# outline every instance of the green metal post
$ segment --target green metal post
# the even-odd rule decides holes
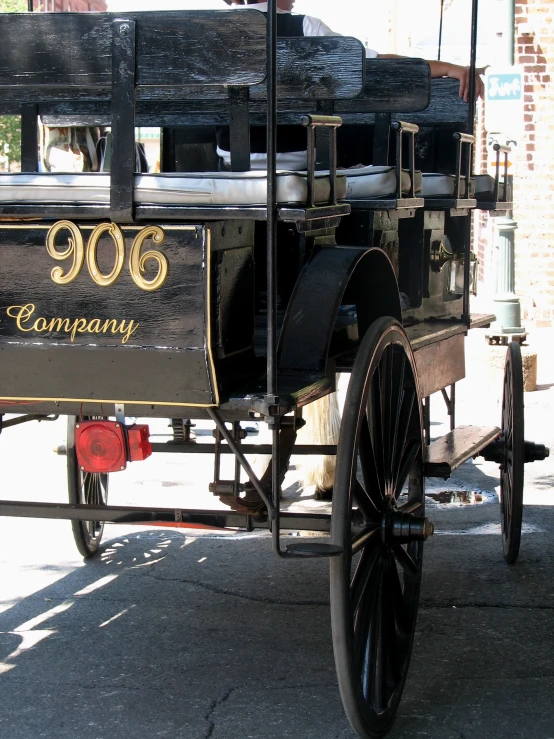
[[[509,216],[495,219],[496,233],[496,291],[493,301],[496,320],[491,326],[488,335],[489,342],[507,343],[508,335],[516,340],[523,341],[526,337],[525,327],[521,325],[521,310],[519,298],[515,295],[515,253],[514,246],[517,223]]]

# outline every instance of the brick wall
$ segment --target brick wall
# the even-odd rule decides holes
[[[514,179],[514,218],[519,225],[515,233],[515,290],[521,301],[523,323],[533,321],[538,326],[554,326],[554,95],[552,91],[552,80],[554,76],[554,0],[517,0],[515,8],[514,61],[524,68],[524,134],[512,156]],[[480,264],[480,277],[484,279],[488,292],[494,292],[493,219],[481,215],[476,217],[476,241]],[[476,171],[485,171],[487,158],[485,138],[480,125],[477,129],[481,132],[476,147]],[[479,117],[482,122],[482,105],[479,105]]]
[[[554,74],[554,2],[550,0],[517,0],[515,14],[515,63],[524,65],[525,135],[518,148],[514,192],[515,207],[514,216],[519,226],[516,232],[516,290],[524,299],[523,306],[539,325],[553,325],[554,321],[554,96],[552,92],[552,78]]]

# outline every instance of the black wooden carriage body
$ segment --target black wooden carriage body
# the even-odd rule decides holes
[[[424,476],[446,476],[469,457],[481,453],[500,461],[505,490],[520,497],[523,458],[538,459],[548,451],[523,441],[518,405],[506,403],[501,427],[455,429],[455,383],[464,377],[464,337],[472,326],[485,325],[493,316],[471,316],[469,305],[472,258],[470,244],[471,212],[477,207],[502,214],[511,207],[508,180],[479,183],[471,170],[472,131],[466,128],[467,110],[448,79],[431,87],[428,64],[420,60],[365,60],[362,44],[349,38],[276,39],[274,1],[267,17],[255,11],[0,15],[0,113],[23,115],[22,175],[0,175],[0,414],[21,413],[3,425],[68,414],[69,505],[0,502],[0,515],[71,518],[80,551],[87,557],[97,550],[104,522],[149,522],[271,529],[275,553],[282,557],[325,556],[331,559],[331,596],[335,653],[342,697],[350,722],[361,737],[381,736],[392,724],[406,678],[417,611],[423,541],[433,532],[424,514]],[[211,490],[229,505],[220,511],[107,506],[107,475],[87,471],[75,450],[82,422],[113,417],[126,427],[125,416],[172,418],[176,434],[173,444],[152,444],[154,452],[214,452],[217,470]],[[47,125],[111,127],[111,172],[71,175],[38,172],[36,116]],[[281,513],[280,487],[292,452],[337,455],[332,514]],[[336,372],[351,374],[338,444],[295,444],[304,409],[334,392]],[[301,122],[307,129],[307,171],[276,173],[275,126]],[[136,174],[134,135],[136,125],[164,128],[161,175]],[[193,171],[206,160],[205,133],[219,125],[229,126],[231,171]],[[429,445],[429,395],[442,390],[451,414],[451,434]],[[268,125],[267,172],[249,172],[251,125]],[[181,419],[211,418],[216,426],[214,444],[191,444]],[[246,444],[238,421],[256,417],[273,429],[271,446]],[[328,541],[281,548],[281,528],[312,529],[332,536]],[[517,557],[519,515],[504,514],[506,550]],[[504,396],[520,395],[517,356],[511,349]],[[273,455],[268,470],[258,478],[244,456],[253,450]],[[358,155],[375,168],[336,171],[337,157]],[[220,454],[235,454],[235,479],[219,480]],[[264,253],[268,262],[265,276],[255,267]],[[461,289],[451,276],[456,263]],[[345,135],[335,137],[342,118]],[[250,481],[241,482],[241,466]]]

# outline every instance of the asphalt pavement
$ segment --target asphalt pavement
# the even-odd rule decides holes
[[[199,532],[161,528],[107,527],[99,556],[85,564],[75,551],[68,522],[15,519],[0,519],[0,737],[7,739],[154,739],[355,739],[342,710],[333,664],[329,610],[328,566],[324,560],[281,562],[273,556],[268,534]],[[500,539],[497,466],[479,459],[468,462],[447,481],[429,481],[427,514],[436,524],[436,534],[426,546],[420,613],[409,676],[391,739],[554,739],[554,458],[526,467],[524,522],[520,559],[514,567],[504,564]],[[62,420],[7,429],[1,436],[4,499],[66,500],[65,459],[51,451],[66,438]],[[123,504],[195,507],[217,507],[207,490],[212,460],[205,456],[156,455],[111,478],[110,502]],[[468,340],[468,379],[458,384],[458,423],[498,424],[501,378],[490,357],[501,349],[489,347],[478,330]],[[526,395],[526,439],[554,446],[554,383],[553,330],[531,333],[529,350],[538,354],[538,389]],[[315,511],[327,505],[297,487],[298,470],[292,468],[285,482],[285,505]],[[432,435],[444,434],[447,419],[440,395],[433,398]],[[151,424],[157,434],[170,434],[166,420]],[[200,424],[199,440],[209,431]]]

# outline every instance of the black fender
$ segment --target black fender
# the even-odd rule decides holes
[[[392,316],[401,322],[401,308],[397,280],[391,263],[384,251],[378,248],[335,246],[320,248],[310,259],[300,275],[286,312],[279,343],[278,368],[279,377],[297,378],[307,385],[320,382],[329,376],[334,370],[328,366],[329,349],[340,304],[355,304],[357,309],[358,331],[360,340],[373,321],[382,316]]]

